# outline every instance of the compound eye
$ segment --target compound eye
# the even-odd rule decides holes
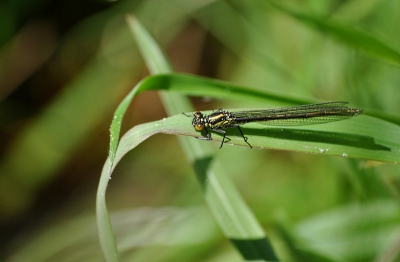
[[[201,112],[197,111],[194,113],[194,117],[197,118],[202,118],[203,116]]]
[[[196,131],[201,131],[199,132],[203,131],[205,127],[204,124],[197,124],[194,126]]]

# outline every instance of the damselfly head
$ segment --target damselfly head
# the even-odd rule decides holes
[[[201,112],[197,111],[193,114],[193,117],[192,124],[196,131],[203,131],[205,127],[203,115]]]

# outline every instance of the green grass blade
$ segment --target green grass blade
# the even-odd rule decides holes
[[[164,57],[166,57],[163,51],[159,48],[157,43],[154,41],[149,41],[152,37],[146,29],[138,22],[134,16],[130,15],[126,15],[126,20],[133,35],[139,43],[138,47],[139,47],[141,54],[144,54],[143,58],[144,58],[147,66],[151,74],[169,73],[173,72],[173,68],[169,61]],[[142,42],[146,42],[146,45],[140,44]]]
[[[399,137],[400,127],[391,123],[367,116],[357,116],[352,119],[320,125],[300,127],[276,127],[261,125],[256,123],[243,126],[242,129],[252,146],[256,148],[260,148],[280,150],[288,150],[306,153],[345,157],[395,163],[400,160],[400,152]],[[163,122],[156,121],[149,124],[163,128],[162,133],[184,136],[192,136],[192,140],[203,145],[214,143],[218,146],[223,137],[216,133],[212,133],[213,141],[198,141],[193,138],[201,136],[201,133],[195,131],[191,125],[191,119],[183,114],[179,114],[162,120]],[[230,141],[220,150],[228,150],[229,144],[239,145],[248,147],[238,131],[234,129],[227,131]],[[118,162],[125,153],[121,155],[121,147],[123,142],[122,138],[116,154],[115,163]],[[152,129],[149,129],[146,138],[154,134]],[[125,143],[132,145],[137,137]],[[124,146],[125,150],[130,150],[134,147],[129,147]]]
[[[108,182],[111,177],[111,162],[108,158],[103,167],[98,187],[96,199],[96,214],[97,228],[100,245],[103,252],[104,257],[107,262],[116,262],[120,261],[119,251],[118,250],[115,236],[112,225],[110,219],[108,209],[107,210],[105,195],[108,184]]]
[[[218,161],[214,159],[210,152],[210,148],[196,141],[188,139],[180,139],[181,144],[187,156],[187,158],[194,166],[197,175],[203,186],[205,184],[200,180],[207,171],[208,180],[216,182],[214,183],[210,182],[204,191],[207,202],[220,227],[224,230],[226,236],[232,239],[236,238],[241,240],[256,239],[264,240],[261,245],[252,245],[250,241],[248,244],[252,246],[251,259],[255,258],[275,261],[277,260],[268,241],[266,240],[264,232],[230,180],[225,178],[228,177],[225,170],[218,170],[206,164],[211,160],[218,165]],[[158,74],[170,71],[172,73],[171,68],[165,56],[160,56],[161,52],[158,46],[150,34],[142,27],[140,23],[129,23],[137,42],[143,52],[146,62],[156,57],[158,61],[153,63],[159,65],[158,70],[151,73]],[[169,114],[177,114],[191,108],[189,100],[185,97],[178,94],[162,92],[161,97]],[[248,252],[248,248],[243,249],[241,246],[237,246],[243,257],[247,258]],[[238,199],[235,203],[228,201],[224,201],[226,197]],[[266,254],[259,250],[271,250]],[[217,183],[223,179],[224,183]],[[224,204],[218,206],[218,203]]]
[[[254,147],[296,151],[308,153],[341,156],[389,162],[399,162],[400,155],[396,152],[400,152],[399,139],[400,129],[399,125],[400,121],[399,117],[382,112],[378,113],[372,109],[365,108],[363,115],[347,120],[321,125],[287,128],[267,126],[256,124],[247,124],[242,127]],[[260,105],[284,105],[302,104],[310,101],[310,99],[286,96],[272,91],[261,91],[220,81],[196,76],[177,74],[157,75],[146,78],[136,87],[137,92],[142,92],[146,90],[165,90],[190,95],[199,95],[236,100],[244,100],[256,103]],[[228,130],[228,135],[232,144],[247,146],[236,129]],[[182,116],[182,124],[190,127],[191,118]],[[220,142],[221,137],[216,133],[212,138]],[[195,136],[201,135],[194,131],[186,135]]]

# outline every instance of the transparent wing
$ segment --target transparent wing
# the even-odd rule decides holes
[[[243,124],[251,122],[259,122],[260,124],[280,126],[292,126],[309,125],[325,123],[347,119],[363,113],[362,109],[353,109],[346,106],[347,102],[330,102],[313,104],[303,105],[291,107],[260,110],[253,110],[236,112],[232,112],[236,119],[236,124]]]

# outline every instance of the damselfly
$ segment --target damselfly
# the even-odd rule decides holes
[[[270,109],[264,109],[244,111],[228,111],[220,109],[207,116],[198,111],[193,114],[192,124],[196,131],[200,132],[204,130],[206,133],[206,137],[199,137],[199,139],[208,140],[212,140],[210,130],[222,134],[223,137],[220,148],[223,146],[226,136],[226,131],[223,129],[232,128],[238,128],[245,142],[252,148],[241,130],[240,125],[252,122],[261,122],[259,123],[275,126],[296,126],[320,124],[347,119],[358,115],[363,114],[363,109],[353,108],[346,107],[347,102],[338,102],[331,102],[303,105],[290,107]]]

